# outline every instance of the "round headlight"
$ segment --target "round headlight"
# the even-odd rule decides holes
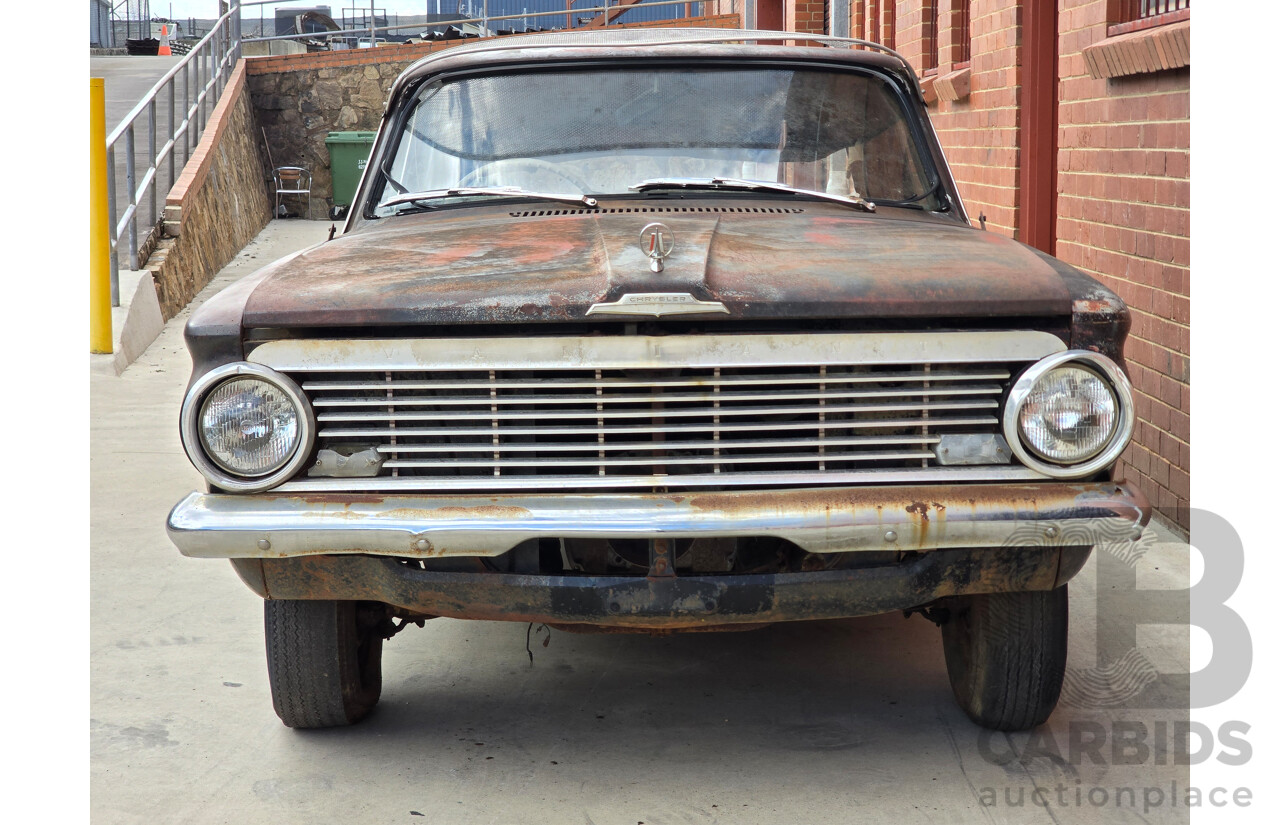
[[[1059,478],[1081,478],[1105,469],[1117,460],[1131,439],[1135,424],[1131,384],[1117,364],[1102,354],[1080,350],[1068,350],[1045,357],[1024,371],[1011,387],[1003,414],[1003,433],[1013,453],[1023,464],[1043,474]]]
[[[1019,410],[1019,429],[1026,446],[1042,458],[1061,464],[1079,463],[1095,456],[1107,445],[1117,425],[1119,406],[1115,395],[1105,381],[1093,371],[1079,366],[1069,365],[1050,370],[1038,380]]]
[[[286,480],[299,470],[308,457],[314,438],[314,414],[300,387],[288,377],[262,365],[247,363],[232,363],[215,368],[193,383],[184,401],[181,417],[182,441],[192,463],[215,485],[226,490],[244,492],[264,490]]]
[[[205,399],[200,412],[200,434],[202,443],[210,458],[222,468],[234,474],[253,477],[267,475],[285,465],[300,443],[301,430],[298,411],[288,396],[278,386],[256,378],[237,378],[225,382],[214,389]]]

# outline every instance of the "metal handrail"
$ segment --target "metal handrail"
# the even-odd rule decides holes
[[[183,166],[188,161],[204,130],[210,111],[224,90],[231,71],[241,56],[240,3],[235,0],[224,0],[227,8],[207,35],[181,60],[162,77],[107,137],[108,201],[111,255],[110,264],[111,306],[119,306],[119,246],[127,236],[130,268],[136,270],[141,266],[138,224],[139,207],[149,196],[152,216],[156,222],[142,239],[145,246],[163,221],[158,208],[159,193],[157,183],[161,168],[167,160],[169,189],[173,188],[177,175],[177,149],[181,147]],[[115,157],[117,145],[123,138],[126,156],[124,182],[128,202],[122,213],[118,214]],[[157,146],[157,100],[167,96],[169,133],[163,145]],[[139,181],[136,145],[137,121],[145,116],[146,142],[145,167]],[[177,119],[177,78],[182,77],[182,98],[181,121]]]
[[[463,17],[426,23],[402,24],[383,26],[370,26],[357,29],[252,37],[245,38],[243,42],[261,42],[307,38],[321,40],[332,37],[347,39],[354,37],[368,37],[373,33],[396,31],[411,29],[421,31],[465,24],[480,25],[485,32],[490,30],[489,23],[531,18],[550,17],[565,17],[570,14],[618,11],[620,4],[614,0],[604,0],[603,5],[576,8],[569,12],[563,9],[550,11],[505,15],[490,15],[486,12],[480,17]],[[706,14],[705,5],[713,0],[645,0],[624,9],[697,4],[703,6],[702,15]],[[737,5],[737,0],[731,0],[729,13],[733,13]],[[246,3],[243,5],[261,5],[266,3]],[[607,15],[603,26],[609,27]],[[573,27],[574,32],[587,27]]]

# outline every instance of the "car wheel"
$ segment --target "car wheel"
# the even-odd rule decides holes
[[[275,712],[285,725],[294,728],[320,728],[353,724],[365,716],[378,701],[381,690],[381,660],[383,636],[380,629],[381,611],[368,609],[363,602],[348,601],[266,600],[264,610],[267,660],[270,685]]]
[[[973,721],[985,727],[1006,732],[1029,729],[1044,722],[1056,706],[1063,682],[1067,651],[1068,603],[1066,585],[1050,591],[999,593],[956,597],[949,605],[949,618],[942,625],[943,644],[949,678],[957,701]]]

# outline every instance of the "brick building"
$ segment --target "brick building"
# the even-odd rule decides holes
[[[971,216],[985,216],[986,229],[1016,237],[1094,275],[1128,302],[1134,316],[1126,354],[1135,389],[1138,418],[1134,444],[1124,455],[1122,475],[1140,484],[1161,513],[1185,528],[1190,492],[1189,354],[1190,156],[1189,0],[757,0],[744,22],[754,26],[864,38],[896,48],[920,73],[934,123]]]

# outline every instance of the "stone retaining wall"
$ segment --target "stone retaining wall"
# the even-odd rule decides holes
[[[257,116],[267,135],[263,152],[274,166],[300,166],[312,171],[311,200],[305,217],[319,220],[325,218],[332,203],[332,182],[325,138],[332,131],[376,131],[385,106],[387,89],[411,60],[348,66],[327,66],[249,75],[249,86]],[[250,67],[260,59],[247,58]]]
[[[382,46],[375,48],[246,58],[248,85],[259,120],[267,135],[262,147],[275,166],[302,166],[312,171],[313,179],[308,219],[325,219],[332,204],[332,182],[325,139],[331,131],[376,131],[385,107],[387,93],[393,81],[409,65],[430,53],[477,40],[458,40]],[[741,18],[736,13],[702,17],[615,26],[619,28],[674,26],[678,27],[739,28]]]
[[[260,153],[260,131],[247,89],[245,68],[242,62],[231,74],[227,86],[209,118],[202,138],[165,201],[164,237],[148,261],[146,269],[152,273],[163,317],[168,320],[178,313],[271,219],[272,197],[263,178],[265,162]]]

